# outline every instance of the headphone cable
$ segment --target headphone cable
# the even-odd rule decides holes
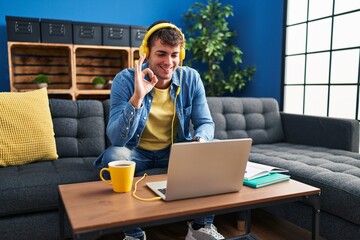
[[[174,137],[174,122],[176,114],[176,107],[177,97],[179,94],[181,89],[182,79],[182,72],[183,74],[182,65],[182,60],[180,63],[180,84],[176,92],[175,98],[174,101],[174,105],[173,112],[174,112],[172,120],[171,131],[171,141],[173,145],[174,143],[173,141]],[[142,177],[138,180],[136,182],[134,186],[134,190],[132,193],[133,197],[139,200],[144,201],[150,201],[161,200],[161,197],[145,198],[140,197],[136,195],[137,187],[138,183],[143,180],[147,175],[148,177],[147,173],[144,173],[143,177]]]
[[[174,123],[176,115],[176,106],[177,98],[179,94],[181,89],[182,79],[182,72],[183,74],[182,66],[182,62],[184,61],[181,61],[180,64],[180,84],[176,92],[176,97],[175,95],[174,103],[173,112],[174,112],[172,120],[171,129],[171,142],[173,146],[174,143]]]
[[[161,197],[144,198],[143,198],[136,195],[136,194],[138,183],[143,180],[147,175],[148,177],[147,173],[144,173],[143,177],[142,177],[138,180],[136,182],[134,186],[134,191],[132,193],[133,197],[139,200],[144,201],[150,201],[161,200]]]

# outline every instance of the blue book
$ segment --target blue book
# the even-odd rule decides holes
[[[271,174],[253,179],[249,180],[244,180],[244,185],[249,186],[253,188],[258,188],[262,187],[289,180],[291,176],[279,173],[273,173]]]

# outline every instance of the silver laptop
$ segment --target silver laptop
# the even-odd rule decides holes
[[[247,138],[241,139],[221,140],[209,142],[195,142],[177,143],[172,145],[170,154],[167,178],[167,181],[147,182],[147,186],[151,189],[163,199],[167,201],[219,194],[240,191],[243,184],[243,179],[253,139]]]

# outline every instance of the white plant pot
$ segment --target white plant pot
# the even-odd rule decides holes
[[[41,88],[47,88],[48,86],[48,84],[46,83],[37,83],[37,87],[40,89]]]
[[[95,87],[97,89],[103,89],[104,88],[104,84],[96,84]]]

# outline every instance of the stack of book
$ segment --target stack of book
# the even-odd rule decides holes
[[[244,177],[244,185],[249,186],[254,188],[258,188],[289,180],[290,179],[290,175],[282,174],[288,172],[288,170],[271,166],[261,164],[257,163],[249,162],[247,164],[246,171]]]

